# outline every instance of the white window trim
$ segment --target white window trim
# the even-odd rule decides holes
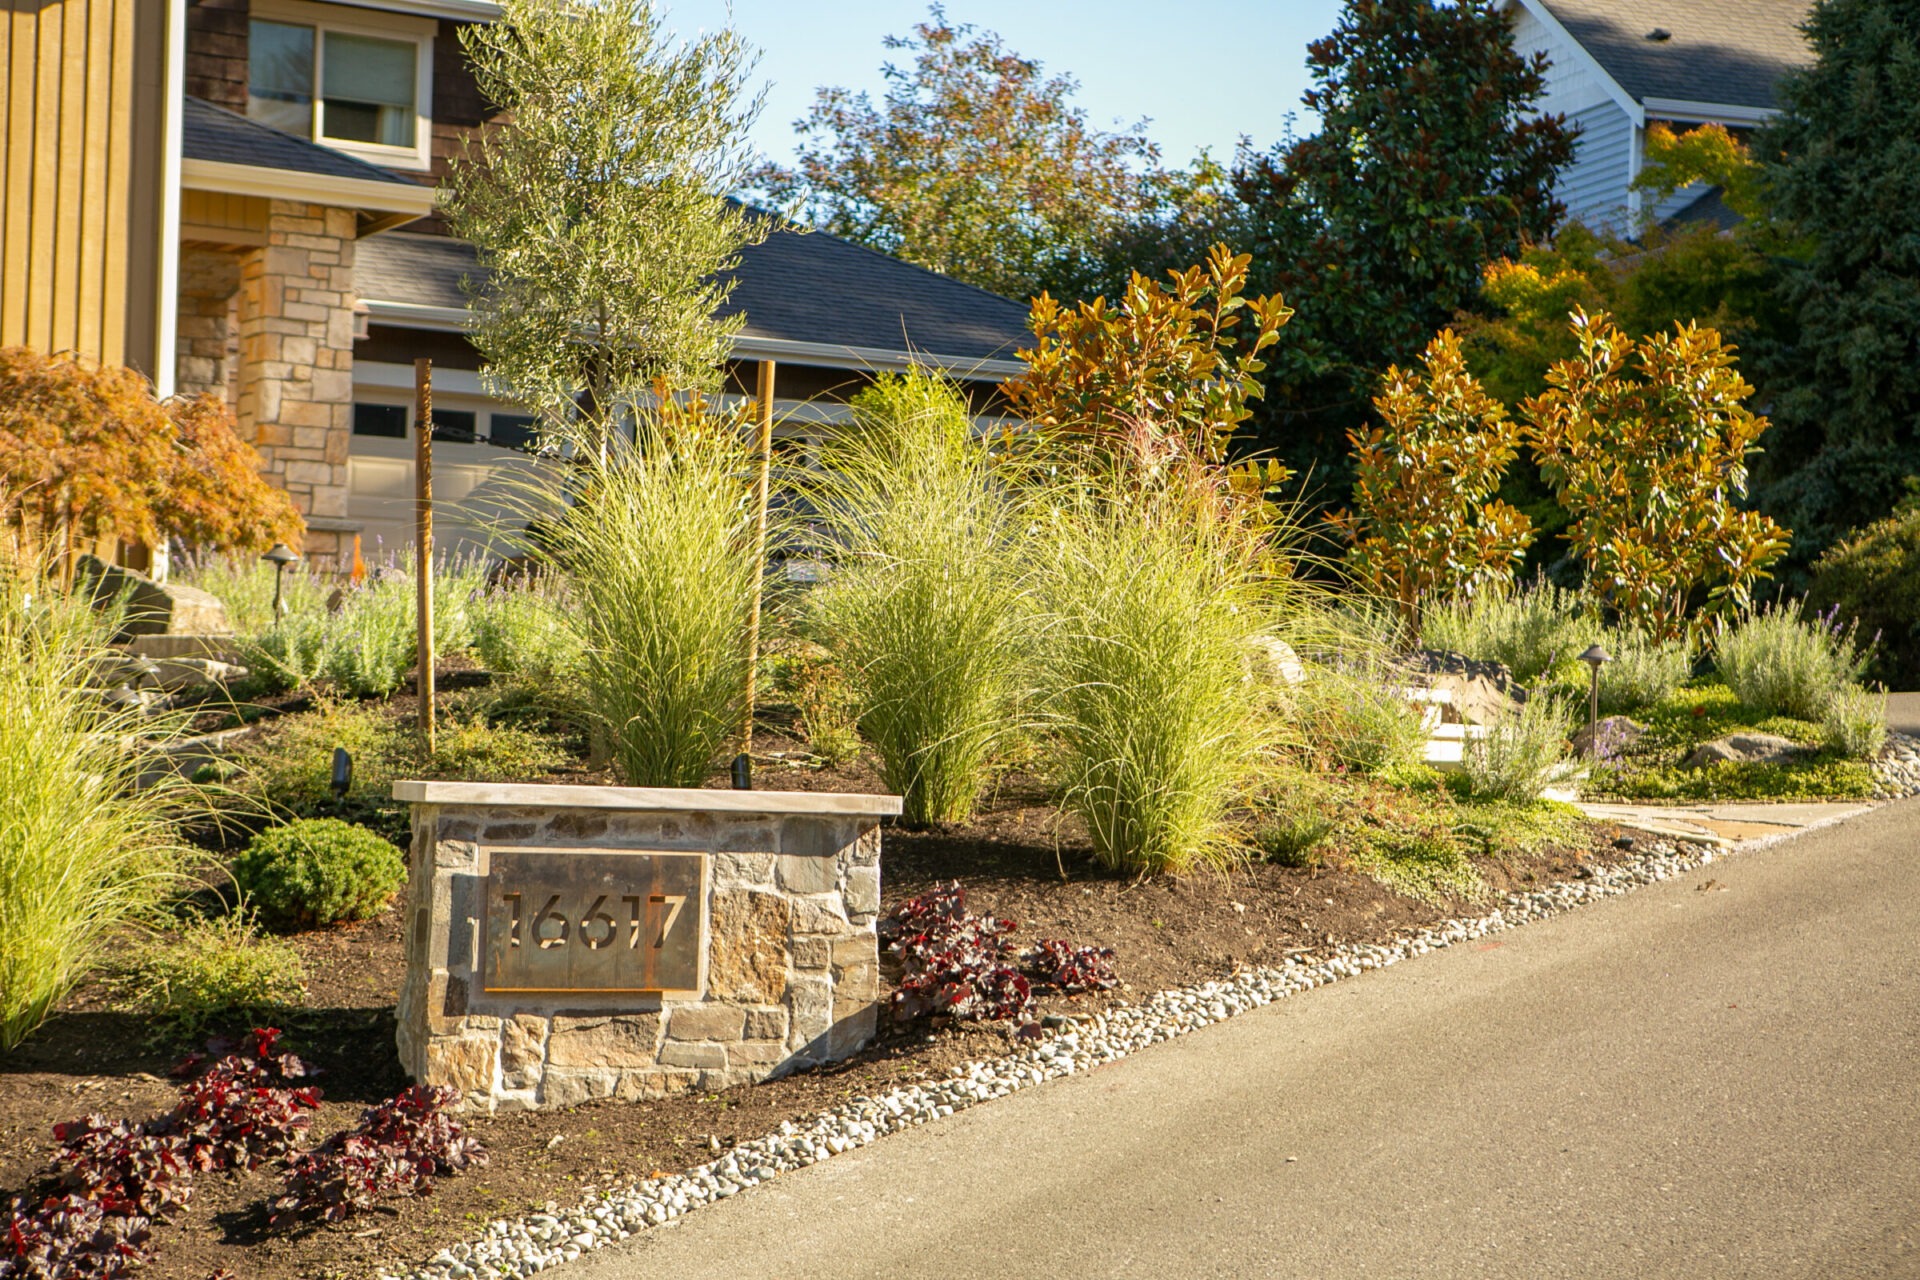
[[[431,168],[433,57],[436,22],[432,19],[297,0],[253,0],[249,17],[315,28],[311,134],[313,142],[387,168],[426,172]],[[324,108],[323,86],[325,35],[328,31],[410,42],[415,46],[415,145],[398,147],[334,138],[323,134]]]

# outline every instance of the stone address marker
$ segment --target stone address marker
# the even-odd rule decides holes
[[[397,1040],[403,1064],[417,1081],[459,1087],[472,1107],[556,1108],[600,1097],[643,1099],[686,1089],[714,1090],[847,1056],[874,1034],[878,998],[879,820],[901,811],[898,797],[815,793],[399,782],[393,794],[414,807],[407,915],[407,973],[399,1000]]]

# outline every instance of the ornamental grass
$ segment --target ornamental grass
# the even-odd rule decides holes
[[[1021,731],[1032,673],[1033,619],[1020,502],[997,471],[988,447],[974,438],[968,407],[950,381],[918,371],[883,378],[853,400],[854,426],[829,448],[813,502],[835,545],[837,563],[830,577],[806,602],[807,628],[832,652],[851,685],[859,731],[879,756],[881,776],[903,799],[903,819],[913,825],[964,821],[972,814],[998,749]]]
[[[182,880],[188,852],[175,823],[187,788],[169,769],[151,770],[153,751],[184,728],[111,704],[92,680],[114,625],[84,602],[47,588],[40,574],[0,567],[0,1049],[12,1049],[34,1030],[74,985],[118,948],[126,928],[148,921]]]

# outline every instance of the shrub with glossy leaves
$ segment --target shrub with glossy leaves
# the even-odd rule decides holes
[[[1373,403],[1380,423],[1348,432],[1356,475],[1352,510],[1333,517],[1353,545],[1347,556],[1358,577],[1397,605],[1405,639],[1419,642],[1422,610],[1430,599],[1506,589],[1534,534],[1528,517],[1494,495],[1517,452],[1521,429],[1467,370],[1458,338],[1446,329],[1429,344],[1417,369],[1390,368]]]
[[[336,819],[303,819],[259,833],[234,863],[233,874],[241,893],[273,928],[298,929],[368,918],[384,908],[405,882],[406,868],[399,851],[385,839],[365,829]]]
[[[1769,422],[1744,407],[1754,389],[1736,372],[1734,355],[1715,330],[1688,323],[1636,341],[1622,333],[1607,315],[1573,313],[1580,355],[1553,365],[1545,392],[1525,402],[1535,456],[1560,505],[1574,518],[1567,536],[1585,566],[1588,589],[1621,618],[1664,639],[1683,635],[1698,610],[1724,614],[1750,606],[1753,587],[1788,548],[1788,533],[1767,516],[1734,505],[1747,490],[1748,462]]]
[[[1234,430],[1251,415],[1246,402],[1263,394],[1258,376],[1267,368],[1261,356],[1293,314],[1278,294],[1250,299],[1243,296],[1251,257],[1216,243],[1204,263],[1171,274],[1167,285],[1135,272],[1124,294],[1110,307],[1103,298],[1065,309],[1044,293],[1033,301],[1029,327],[1039,338],[1034,349],[1018,352],[1027,369],[1001,387],[1016,413],[1052,439],[1110,452],[1146,425],[1163,427],[1160,443],[1175,454],[1212,463],[1224,461]],[[1253,323],[1234,333],[1244,319]]]

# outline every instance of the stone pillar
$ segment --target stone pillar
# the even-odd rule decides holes
[[[468,1107],[562,1109],[596,1098],[634,1100],[749,1083],[853,1054],[875,1034],[880,998],[876,922],[880,906],[880,819],[899,812],[898,796],[401,782],[394,793],[414,806],[407,906],[407,972],[398,1001],[397,1040],[401,1062],[416,1081],[459,1088]],[[606,863],[649,853],[697,859],[700,901],[690,903],[684,924],[702,939],[697,981],[682,989],[643,991],[594,985],[588,963],[572,969],[565,992],[488,981],[494,954],[533,940],[514,915],[511,933],[495,937],[497,898],[520,900],[528,882],[500,869],[505,859],[531,851],[549,858]],[[622,892],[598,886],[572,895],[534,891],[529,912],[555,911],[556,931],[538,946],[603,947],[586,916]],[[627,935],[612,922],[615,947]]]
[[[231,398],[233,388],[233,358],[237,337],[235,320],[236,298],[240,280],[240,259],[234,252],[192,246],[181,253],[178,313],[176,388],[180,395],[193,396],[211,393]]]
[[[356,214],[351,210],[275,199],[269,205],[267,245],[245,252],[240,265],[238,415],[242,433],[262,453],[269,478],[287,490],[311,525],[342,524],[347,512],[349,451],[351,438],[352,361]],[[338,558],[348,551],[337,532],[310,526],[304,550],[309,560]]]

